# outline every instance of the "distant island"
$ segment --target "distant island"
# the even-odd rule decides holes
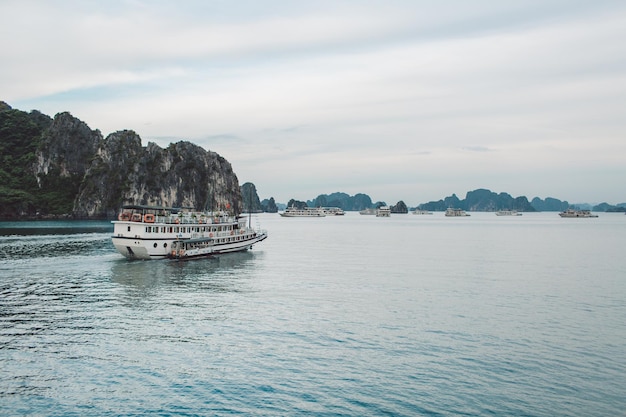
[[[328,194],[321,194],[311,200],[303,201],[292,199],[282,208],[292,206],[297,208],[310,207],[337,207],[347,211],[358,211],[370,208],[377,208],[389,205],[383,201],[373,202],[369,195],[361,193],[352,196],[346,193],[339,192]],[[401,200],[394,205],[390,205],[391,213],[408,213],[408,206]]]
[[[501,210],[514,210],[526,212],[547,211],[561,212],[569,208],[584,209],[602,212],[626,212],[626,202],[615,205],[604,203],[593,206],[585,204],[574,204],[551,197],[543,199],[535,197],[529,202],[526,196],[514,197],[505,192],[496,193],[486,189],[477,189],[466,193],[465,199],[459,199],[455,194],[436,201],[419,204],[415,209],[433,211],[444,211],[449,207],[461,209],[467,211],[480,211],[493,212]],[[352,196],[341,191],[329,194],[322,194],[310,200],[302,201],[291,199],[286,205],[277,203],[272,199],[259,202],[259,211],[274,212],[287,206],[306,207],[338,207],[346,211],[358,211],[369,208],[376,208],[388,205],[383,201],[378,201],[374,203],[369,195],[361,193]],[[410,210],[402,200],[391,206],[393,213],[406,213]],[[271,203],[272,210],[268,210],[267,205]],[[245,202],[245,193],[243,193]]]

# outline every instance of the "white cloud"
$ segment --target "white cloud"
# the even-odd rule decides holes
[[[289,199],[299,187],[317,194],[354,186],[353,191],[390,193],[374,199],[400,200],[401,189],[430,189],[440,197],[466,182],[469,189],[487,186],[491,177],[506,178],[522,194],[536,187],[552,187],[555,197],[566,185],[561,178],[534,180],[536,172],[553,173],[583,167],[607,185],[614,180],[600,177],[603,171],[623,172],[623,98],[626,92],[626,9],[618,3],[600,2],[593,5],[583,2],[530,2],[520,4],[481,2],[399,2],[315,3],[251,2],[238,11],[223,3],[171,3],[115,2],[110,6],[75,2],[0,2],[0,59],[11,64],[0,66],[0,90],[9,104],[27,110],[34,107],[50,114],[66,110],[106,133],[125,128],[135,129],[143,138],[165,145],[172,138],[188,139],[220,153],[233,163],[241,181],[252,181],[279,199]],[[594,185],[578,185],[581,198],[595,198]],[[619,200],[621,184],[603,190]],[[15,17],[31,15],[28,26]]]

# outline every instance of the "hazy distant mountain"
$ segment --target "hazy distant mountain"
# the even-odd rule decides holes
[[[615,205],[611,205],[605,202],[594,206],[591,208],[593,211],[602,212],[626,212],[626,203],[622,203]]]
[[[444,211],[448,208],[459,208],[468,211],[495,211],[502,210],[537,211],[528,201],[526,197],[518,197],[514,198],[507,193],[500,193],[498,194],[486,189],[479,189],[467,192],[465,199],[461,200],[454,194],[441,200],[418,205],[418,209],[433,211]]]
[[[353,196],[347,194],[342,192],[336,192],[329,195],[323,194],[320,195],[314,199],[306,202],[309,207],[338,207],[346,211],[358,211],[367,208],[373,208],[374,206],[371,199],[368,195],[359,193]]]
[[[468,211],[483,211],[514,210],[527,212],[542,211],[562,211],[572,206],[568,202],[549,197],[544,200],[538,197],[529,202],[526,196],[514,197],[505,192],[496,193],[486,189],[477,189],[466,193],[465,199],[460,199],[454,194],[437,201],[420,204],[417,208],[432,211],[444,211],[450,207],[462,209]],[[303,202],[291,199],[290,203],[298,205],[306,205],[310,207],[339,207],[347,211],[356,211],[368,208],[374,208],[388,205],[382,201],[374,203],[369,195],[360,193],[353,196],[342,192],[336,192],[331,194],[321,194],[314,199]],[[393,212],[400,213],[409,211],[403,201],[399,201],[396,205],[391,206]],[[619,206],[602,205],[595,211],[620,210]]]
[[[563,211],[569,208],[570,204],[566,201],[562,201],[554,198],[548,197],[544,200],[536,197],[531,201],[531,205],[538,211]]]

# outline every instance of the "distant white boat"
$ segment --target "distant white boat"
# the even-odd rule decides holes
[[[446,218],[447,217],[466,217],[471,216],[461,209],[457,208],[448,208],[445,213]]]
[[[523,214],[515,210],[500,210],[495,213],[498,216],[520,216]]]
[[[391,213],[391,210],[389,206],[383,206],[379,208],[378,208],[376,212],[376,217],[390,217]]]
[[[359,213],[361,215],[375,215],[377,214],[377,210],[373,208],[366,208],[368,209],[360,210]]]
[[[287,208],[283,213],[278,213],[283,217],[325,217],[326,215],[321,208],[313,208],[307,207],[300,209],[292,206]]]
[[[558,214],[563,218],[597,218],[598,216],[599,215],[592,214],[590,210],[582,210],[568,209]]]
[[[332,216],[334,216],[345,215],[345,211],[340,208],[336,207],[323,207],[321,208],[325,215]]]
[[[421,210],[415,209],[417,210],[412,211],[412,214],[417,215],[431,215],[434,214],[430,211],[426,210]]]

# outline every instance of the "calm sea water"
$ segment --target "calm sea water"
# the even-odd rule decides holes
[[[0,223],[0,414],[53,416],[204,415],[414,415],[603,416],[626,415],[626,215],[602,214],[597,219],[562,219],[555,213],[526,213],[520,217],[498,217],[491,213],[474,213],[469,218],[445,218],[441,212],[431,216],[395,215],[388,219],[350,213],[342,217],[305,219],[263,214],[254,218],[271,236],[249,252],[190,262],[128,261],[116,253],[110,241],[111,225],[106,222],[64,222]]]

